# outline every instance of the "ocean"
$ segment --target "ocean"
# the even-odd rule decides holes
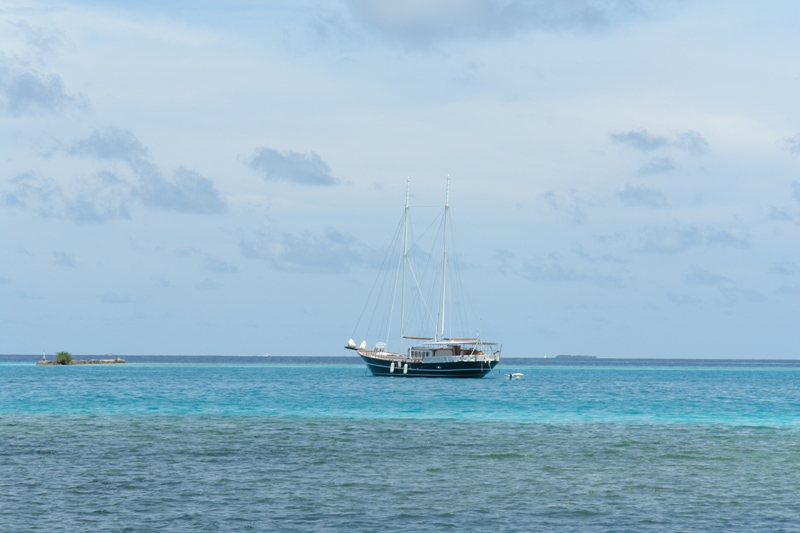
[[[590,531],[800,531],[800,361],[616,360],[575,361],[504,359],[496,372],[481,380],[376,378],[355,358],[125,356],[126,365],[36,367],[36,356],[0,356],[0,531],[138,532],[153,531]],[[523,372],[523,379],[510,381],[502,373]]]

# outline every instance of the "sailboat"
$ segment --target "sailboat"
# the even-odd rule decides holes
[[[440,232],[431,240],[442,248],[439,253],[420,251],[420,241],[410,238],[409,182],[407,180],[405,209],[393,242],[396,253],[388,253],[383,266],[394,266],[395,275],[387,274],[388,268],[382,268],[384,283],[377,295],[375,309],[383,307],[388,316],[379,328],[381,339],[369,348],[365,339],[358,346],[352,338],[347,342],[346,349],[356,351],[371,373],[376,376],[407,377],[483,378],[499,363],[502,346],[498,343],[483,341],[477,332],[474,336],[454,335],[454,322],[461,321],[457,326],[464,332],[463,313],[454,313],[449,307],[455,305],[452,287],[461,288],[455,267],[457,255],[452,253],[452,231],[450,227],[449,182],[448,176],[445,206],[440,218]],[[394,340],[391,333],[392,317],[399,301],[399,336]],[[421,256],[427,265],[422,271],[411,259],[413,255]],[[425,296],[426,289],[435,306],[429,304]],[[391,340],[396,341],[396,348],[388,347]]]

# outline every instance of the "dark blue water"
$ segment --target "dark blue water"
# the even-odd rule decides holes
[[[0,358],[0,531],[623,531],[799,531],[800,525],[800,362],[600,360],[557,364],[549,360],[504,360],[502,371],[522,371],[523,380],[506,381],[500,372],[480,381],[372,378],[354,358],[140,358],[128,356],[126,365],[36,367],[26,355]]]

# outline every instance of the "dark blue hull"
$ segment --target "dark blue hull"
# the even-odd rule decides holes
[[[374,358],[359,354],[373,375],[377,376],[400,377],[458,378],[481,378],[488,374],[497,365],[498,361],[483,362],[479,361],[462,361],[446,363],[435,363],[409,362],[407,374],[402,366],[395,366],[394,371],[391,371],[391,361]]]

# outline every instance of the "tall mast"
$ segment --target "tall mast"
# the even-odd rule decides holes
[[[403,275],[401,293],[401,316],[400,339],[400,346],[399,353],[403,354],[403,340],[405,324],[405,315],[404,311],[405,305],[406,288],[408,241],[409,200],[410,177],[407,177],[407,184],[406,199],[404,215],[403,257]]]
[[[442,298],[441,321],[440,340],[444,340],[445,322],[446,283],[447,261],[447,223],[449,215],[449,173],[447,177],[446,196],[446,200],[444,212],[443,231],[443,259],[442,282]]]

